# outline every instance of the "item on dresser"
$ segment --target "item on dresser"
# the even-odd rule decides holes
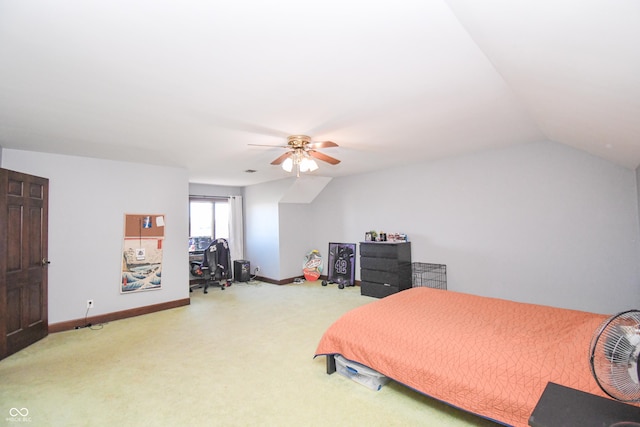
[[[408,241],[407,235],[403,233],[388,233],[387,236],[387,241],[396,242],[401,242]]]

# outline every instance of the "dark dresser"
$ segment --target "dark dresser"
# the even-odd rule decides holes
[[[360,263],[361,295],[381,298],[412,287],[411,242],[360,242]]]

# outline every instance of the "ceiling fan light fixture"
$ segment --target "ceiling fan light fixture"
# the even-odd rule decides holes
[[[308,159],[309,158],[303,157],[299,164],[300,171],[302,172],[306,172],[310,170],[310,160]]]
[[[338,145],[332,141],[312,142],[310,137],[305,135],[292,135],[288,137],[288,145],[281,148],[288,148],[288,151],[271,162],[272,165],[280,165],[285,172],[292,172],[295,167],[298,178],[301,172],[312,172],[320,168],[315,159],[323,161],[333,165],[340,163],[341,161],[316,150],[319,148],[325,148],[338,147]],[[249,144],[252,145],[260,145],[258,144]]]
[[[293,161],[291,157],[288,158],[283,161],[282,166],[282,168],[287,172],[291,172],[293,168]]]

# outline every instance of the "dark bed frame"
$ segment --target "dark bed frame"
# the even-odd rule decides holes
[[[336,368],[335,355],[331,354],[327,355],[326,356],[326,373],[328,374],[332,374],[336,372]]]

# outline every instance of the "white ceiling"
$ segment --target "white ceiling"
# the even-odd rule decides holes
[[[322,163],[314,174],[332,177],[546,139],[576,147],[629,168],[640,165],[640,0],[406,0],[395,2],[376,0],[106,0],[0,0],[0,147],[186,167],[192,182],[242,186],[290,176],[270,162],[284,152],[282,148],[248,146],[252,144],[285,144],[289,134],[309,134],[315,141],[332,140],[341,146],[322,151],[343,161],[337,167]]]

